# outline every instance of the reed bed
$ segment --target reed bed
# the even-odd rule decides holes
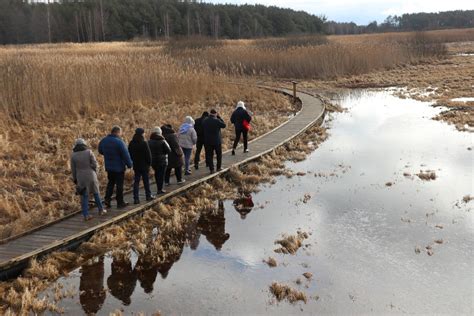
[[[96,151],[100,139],[108,133],[112,125],[118,124],[123,127],[126,141],[130,140],[134,129],[139,126],[149,130],[154,126],[169,123],[178,128],[186,115],[199,116],[205,110],[216,108],[227,121],[238,100],[244,100],[250,109],[256,114],[253,135],[260,135],[282,123],[296,110],[293,104],[284,96],[250,87],[227,84],[228,77],[213,73],[208,69],[197,64],[183,64],[162,52],[162,47],[142,46],[133,43],[112,43],[95,45],[63,44],[54,49],[49,45],[0,48],[0,144],[2,148],[0,155],[0,238],[6,238],[78,210],[79,206],[70,178],[68,162],[74,138],[84,137]],[[231,145],[232,132],[224,132],[224,149]],[[102,171],[99,176],[104,189],[105,176]],[[127,188],[131,185],[131,171],[127,176]]]

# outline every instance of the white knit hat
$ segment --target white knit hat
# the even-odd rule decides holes
[[[88,146],[87,145],[86,141],[82,138],[79,138],[75,140],[75,146],[82,145]]]
[[[243,101],[239,101],[237,104],[236,109],[239,108],[244,108],[242,109],[246,110],[245,103]]]
[[[152,134],[156,134],[156,135],[160,136],[162,135],[162,131],[160,127],[154,127],[152,130]]]

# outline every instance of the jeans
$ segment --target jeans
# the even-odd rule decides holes
[[[248,147],[248,131],[244,129],[236,129],[235,132],[235,138],[233,146],[234,151],[237,147],[241,137],[241,135],[243,135],[244,149],[245,151]]]
[[[134,170],[134,177],[133,192],[134,200],[139,200],[139,192],[140,180],[143,179],[143,181],[146,197],[147,199],[151,197],[150,185],[149,180],[149,171],[144,171]]]
[[[81,196],[81,203],[82,213],[84,217],[87,217],[89,214],[89,194],[87,190],[85,190],[83,194]],[[103,211],[103,207],[101,199],[99,194],[98,193],[94,193],[94,199],[99,211]]]
[[[202,140],[198,140],[196,146],[196,150],[194,159],[194,163],[195,167],[198,167],[199,165],[200,160],[201,152],[204,146],[204,150],[205,148],[204,144]]]
[[[182,178],[182,172],[181,167],[169,167],[169,165],[166,169],[165,176],[165,183],[169,184],[170,182],[170,178],[172,169],[176,170],[175,171],[175,174],[178,182],[181,182]]]
[[[109,202],[111,201],[114,189],[116,186],[116,198],[118,205],[123,204],[124,204],[123,189],[125,172],[111,172],[107,171],[108,177],[108,182],[106,190],[105,201]]]
[[[207,144],[206,147],[206,162],[208,166],[211,171],[214,171],[214,160],[213,162],[214,156],[214,152],[216,153],[217,163],[217,170],[221,169],[222,163],[222,146],[221,144],[215,145],[211,145]]]
[[[184,154],[185,166],[185,172],[190,171],[190,163],[192,152],[192,148],[182,148]]]
[[[163,189],[165,177],[165,173],[167,169],[167,165],[163,165],[159,166],[153,166],[155,179],[157,187],[157,192],[160,193]]]

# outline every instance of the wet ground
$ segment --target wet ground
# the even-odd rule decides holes
[[[75,314],[97,312],[102,315],[121,308],[126,315],[135,312],[153,313],[160,310],[163,315],[214,314],[255,314],[378,313],[473,314],[473,202],[462,202],[464,196],[473,194],[473,169],[472,134],[458,132],[452,126],[430,119],[443,110],[421,102],[393,97],[388,92],[355,92],[342,96],[338,102],[350,111],[336,115],[327,124],[331,127],[329,139],[304,162],[287,164],[302,175],[289,179],[280,176],[276,184],[263,186],[261,192],[253,196],[254,207],[234,207],[233,201],[225,201],[220,213],[201,217],[179,257],[172,258],[159,266],[148,265],[144,258],[133,256],[131,261],[115,261],[109,256],[96,258],[91,265],[81,267],[59,281],[67,288],[74,287],[79,290],[77,296],[60,302],[66,312]],[[311,234],[295,255],[276,254],[274,242],[284,233],[295,234],[298,229]],[[308,303],[275,302],[268,290],[273,281],[288,285],[305,293]],[[421,171],[435,171],[436,180],[423,181],[417,175]],[[278,266],[272,269],[262,261],[270,256],[276,259]],[[309,282],[301,275],[310,271],[314,278]]]

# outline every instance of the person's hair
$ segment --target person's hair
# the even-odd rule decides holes
[[[114,126],[113,126],[111,130],[111,134],[116,134],[121,131],[121,127],[116,125]]]
[[[218,112],[214,109],[213,108],[210,112],[211,115],[216,115],[217,113]]]
[[[202,117],[208,117],[209,116],[209,112],[205,111],[204,111],[202,115]]]
[[[136,142],[140,142],[145,140],[143,134],[134,134],[133,138],[131,139]]]

